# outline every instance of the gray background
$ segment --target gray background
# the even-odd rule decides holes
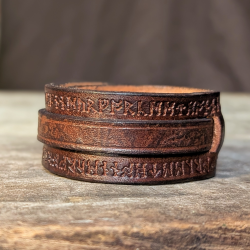
[[[225,91],[250,91],[250,0],[244,0],[114,0],[2,0],[2,35],[0,63],[0,89],[42,89],[45,84],[51,82],[63,82],[88,80],[93,81],[108,81],[123,84],[160,84],[202,87]]]

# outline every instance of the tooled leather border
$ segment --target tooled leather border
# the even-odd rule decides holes
[[[38,140],[46,144],[57,147],[74,150],[111,153],[128,154],[174,154],[202,152],[210,150],[213,138],[213,119],[208,119],[169,121],[142,121],[130,122],[126,121],[122,122],[115,122],[88,120],[82,118],[78,118],[70,116],[64,116],[51,113],[43,109],[39,111]]]
[[[112,119],[147,120],[169,120],[190,119],[212,117],[220,114],[220,93],[215,91],[207,92],[190,93],[159,94],[155,93],[108,92],[104,91],[98,91],[79,89],[76,88],[59,86],[51,84],[47,84],[45,87],[45,102],[47,111],[58,114],[76,116],[88,118],[107,119]]]
[[[213,177],[215,173],[217,158],[217,154],[208,152],[204,153],[178,156],[152,157],[138,157],[104,154],[89,154],[54,148],[45,145],[43,151],[42,163],[44,167],[54,174],[65,177],[78,180],[93,182],[95,182],[129,184],[151,184],[172,183],[204,179]]]

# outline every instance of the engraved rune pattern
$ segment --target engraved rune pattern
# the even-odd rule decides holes
[[[116,162],[113,157],[100,156],[90,155],[92,156],[81,154],[83,155],[71,154],[69,157],[65,151],[54,149],[49,149],[48,147],[44,147],[43,152],[43,165],[52,171],[70,176],[75,178],[100,177],[111,177],[131,179],[181,179],[196,176],[205,175],[215,170],[216,159],[208,153],[198,156],[191,156],[176,158],[176,160],[172,158],[168,158],[157,160],[142,159],[135,158],[125,159],[117,158]]]
[[[53,111],[61,113],[79,116],[86,116],[95,117],[106,116],[110,118],[114,117],[137,119],[183,119],[201,117],[210,117],[219,113],[220,113],[220,107],[219,98],[204,98],[199,101],[190,100],[174,101],[162,101],[154,100],[150,101],[117,99],[119,100],[103,98],[92,99],[87,97],[86,98],[78,96],[66,96],[65,94],[59,95],[47,92],[45,95],[46,109],[53,112]]]

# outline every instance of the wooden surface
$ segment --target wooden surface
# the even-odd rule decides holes
[[[87,183],[71,180],[53,175],[44,169],[41,164],[42,144],[36,140],[37,130],[38,109],[44,107],[44,93],[11,92],[0,92],[0,249],[125,249],[142,250],[179,249],[250,249],[250,118],[250,95],[242,94],[222,94],[222,108],[226,124],[226,136],[224,145],[219,156],[217,174],[215,178],[203,181],[169,185],[149,186],[135,186]]]

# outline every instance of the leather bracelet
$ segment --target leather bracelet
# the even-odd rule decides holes
[[[42,163],[44,167],[54,174],[73,179],[94,182],[129,184],[156,184],[173,183],[211,178],[215,175],[215,168],[218,154],[209,152],[197,154],[176,156],[152,157],[137,157],[106,154],[89,154],[54,148],[45,145],[43,151]]]
[[[45,86],[46,98],[46,110],[39,111],[39,122],[38,139],[46,144],[44,148],[43,165],[53,173],[70,178],[95,182],[143,184],[168,183],[207,178],[214,176],[217,157],[224,138],[224,121],[220,109],[219,92],[198,89],[163,86],[110,86],[105,83],[69,83],[61,85],[50,84]],[[67,149],[80,151],[73,152]]]
[[[46,144],[57,147],[74,150],[83,151],[128,154],[174,154],[193,153],[207,151],[211,148],[213,135],[213,120],[204,118],[196,120],[152,121],[135,121],[131,122],[127,121],[119,122],[98,121],[91,119],[86,119],[69,116],[64,116],[47,112],[46,110],[39,110],[38,140]]]
[[[114,120],[120,119],[125,120],[173,120],[186,119],[205,118],[219,115],[221,113],[220,109],[219,92],[201,89],[164,86],[129,86],[119,85],[115,86],[99,83],[100,87],[95,83],[91,85],[85,82],[83,83],[70,83],[59,85],[49,84],[45,85],[45,98],[46,110],[53,113],[64,115],[79,116],[79,117],[103,119]]]

